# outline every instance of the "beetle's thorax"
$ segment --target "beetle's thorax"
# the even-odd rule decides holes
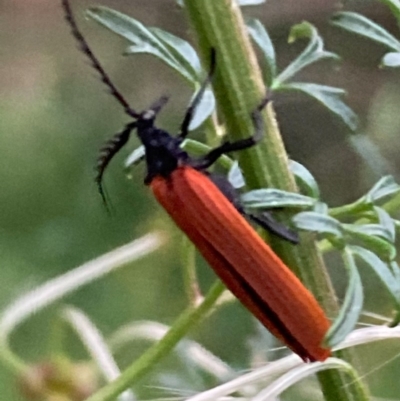
[[[167,132],[156,127],[148,121],[144,120],[139,122],[137,126],[137,134],[142,143],[145,148],[147,170],[147,174],[144,183],[149,184],[154,177],[158,175],[166,178],[181,164],[189,157],[180,147],[181,139],[173,137]]]

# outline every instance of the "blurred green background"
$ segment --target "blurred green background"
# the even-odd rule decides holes
[[[122,169],[124,157],[139,144],[136,137],[108,169],[105,180],[116,213],[110,218],[104,210],[93,179],[95,162],[100,146],[128,120],[117,103],[109,96],[77,47],[64,20],[58,0],[1,0],[0,5],[0,183],[0,250],[2,262],[0,272],[0,302],[2,309],[20,295],[43,282],[156,228],[167,230],[171,240],[162,250],[142,260],[133,268],[126,267],[66,298],[65,302],[82,308],[107,336],[124,323],[147,318],[170,325],[186,305],[179,256],[181,236],[152,198],[143,183],[143,167],[139,166],[129,181]],[[327,49],[344,57],[340,65],[325,63],[314,66],[303,73],[303,80],[342,87],[349,91],[347,102],[360,115],[362,136],[350,136],[343,125],[316,103],[301,96],[286,95],[275,98],[276,110],[290,157],[306,165],[319,181],[325,200],[333,206],[349,202],[361,195],[383,174],[399,175],[400,82],[398,73],[379,70],[377,66],[385,49],[370,42],[339,31],[328,24],[329,16],[341,7],[338,3],[318,0],[269,0],[265,5],[245,9],[245,13],[261,19],[275,42],[279,65],[283,67],[303,49],[304,43],[286,44],[290,25],[306,20],[316,24],[325,40]],[[191,94],[189,87],[172,71],[151,56],[121,57],[125,42],[82,17],[85,8],[99,3],[71,0],[82,30],[111,77],[136,109],[143,109],[163,93],[171,94],[171,100],[159,120],[159,125],[171,132],[176,132]],[[249,368],[249,338],[257,333],[256,325],[247,312],[235,302],[208,320],[191,335],[237,369]],[[101,4],[129,14],[146,24],[160,27],[193,42],[181,9],[171,0],[104,0]],[[59,304],[31,319],[16,330],[12,340],[13,349],[24,359],[34,362],[45,359],[53,320],[57,314]],[[374,395],[400,400],[400,384],[397,379],[400,363],[398,359],[367,377]],[[385,7],[375,1],[349,1],[345,9],[359,11],[379,22],[399,37],[395,22]],[[367,373],[400,351],[399,344],[386,343],[362,351],[363,373]],[[365,272],[366,309],[390,315],[390,306],[385,296],[381,298],[373,277]],[[21,400],[16,379],[0,365],[0,400]],[[160,366],[170,387],[179,389],[180,366],[173,359]],[[344,273],[333,257],[330,267],[340,295],[345,285]],[[199,263],[199,276],[204,289],[214,280],[214,274],[203,264]],[[142,381],[141,396],[148,397],[157,394],[150,376]],[[77,359],[87,357],[72,335],[69,346],[72,356]],[[144,344],[123,354],[121,365],[127,364],[141,351]],[[299,399],[299,394],[288,393],[286,399]],[[214,383],[204,379],[205,387]]]

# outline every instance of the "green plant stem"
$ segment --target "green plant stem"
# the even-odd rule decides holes
[[[364,202],[363,197],[354,202],[353,203],[329,209],[329,215],[337,219],[349,216],[353,216],[358,213],[362,213],[371,211],[372,205]],[[400,193],[398,193],[392,197],[380,207],[384,208],[389,214],[396,213],[400,208]],[[360,220],[356,222],[362,222]]]
[[[185,7],[193,29],[196,35],[203,58],[209,57],[211,47],[216,48],[217,60],[217,70],[213,84],[218,104],[225,119],[227,131],[233,141],[250,136],[254,129],[250,116],[252,112],[265,96],[265,88],[255,55],[250,43],[238,4],[231,0],[184,0]],[[266,134],[260,144],[237,155],[248,186],[250,188],[272,187],[290,191],[297,191],[294,178],[289,169],[288,158],[283,145],[271,103],[263,114]],[[294,246],[277,238],[269,238],[271,246],[314,294],[329,316],[336,316],[338,309],[335,294],[321,256],[317,248],[312,234],[301,234],[301,245]],[[318,375],[326,400],[331,401],[363,401],[367,399],[364,391],[359,391],[359,386],[351,385],[345,375],[334,370],[322,372]],[[351,358],[349,351],[342,351],[338,356],[350,362]]]
[[[353,203],[329,209],[329,215],[337,219],[342,218],[360,213],[368,211],[371,209],[370,205],[366,204],[363,200],[364,199],[359,199]]]
[[[211,288],[206,295],[202,303],[195,307],[190,307],[185,310],[168,332],[160,341],[150,348],[129,367],[114,381],[106,385],[101,389],[85,401],[109,401],[113,400],[121,393],[139,380],[160,361],[163,357],[167,355],[186,334],[191,329],[203,319],[211,311],[219,297],[224,292],[225,288],[221,282],[217,281]]]
[[[0,347],[0,359],[3,365],[8,368],[11,372],[17,376],[21,376],[28,371],[29,367],[26,363],[15,354],[11,350],[7,344],[2,343]]]
[[[183,236],[182,241],[182,263],[184,284],[189,303],[192,306],[196,306],[202,299],[202,295],[198,283],[196,271],[196,250],[193,244],[189,240],[186,236]]]

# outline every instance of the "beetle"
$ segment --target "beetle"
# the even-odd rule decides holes
[[[211,82],[216,66],[215,50],[211,50],[210,71],[186,112],[178,135],[174,137],[167,132],[155,126],[155,119],[168,100],[163,95],[146,110],[138,112],[133,109],[114,85],[96,57],[78,28],[68,0],[61,0],[67,20],[77,41],[110,92],[132,119],[121,131],[113,136],[101,149],[96,169],[96,181],[100,194],[106,204],[106,199],[102,184],[104,172],[115,154],[128,142],[131,132],[135,130],[145,149],[145,159],[147,170],[144,183],[150,187],[156,199],[177,225],[195,245],[204,258],[227,287],[261,323],[293,351],[306,361],[322,361],[330,355],[330,350],[321,344],[330,326],[330,322],[314,297],[295,275],[262,239],[248,222],[249,219],[292,243],[297,243],[297,234],[275,220],[269,214],[255,215],[247,213],[241,204],[234,188],[225,178],[210,173],[206,170],[225,153],[242,150],[254,146],[261,138],[263,131],[261,112],[268,102],[267,96],[251,114],[255,133],[247,138],[233,142],[228,141],[213,149],[200,158],[192,158],[181,146],[189,131],[189,125],[207,87]]]

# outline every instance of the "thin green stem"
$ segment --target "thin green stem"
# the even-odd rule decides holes
[[[329,215],[337,219],[342,218],[353,215],[353,216],[358,213],[362,213],[371,209],[371,205],[366,202],[363,198],[362,198],[354,202],[353,202],[353,203],[329,209]]]
[[[218,281],[211,288],[206,295],[202,303],[195,307],[189,307],[184,311],[161,341],[151,347],[129,367],[114,381],[105,386],[85,401],[112,401],[117,396],[136,382],[152,369],[154,368],[156,364],[172,350],[175,346],[187,333],[191,329],[207,316],[214,306],[216,302],[225,289],[224,285]]]
[[[238,3],[231,0],[183,0],[190,21],[197,38],[202,56],[207,58],[211,47],[216,48],[217,60],[216,76],[213,83],[218,105],[224,117],[228,133],[232,140],[241,139],[250,136],[254,129],[250,116],[252,112],[265,96],[266,92],[255,54],[252,48]],[[263,140],[259,145],[237,155],[242,170],[249,188],[272,187],[295,192],[297,190],[294,178],[289,169],[288,158],[281,137],[273,109],[270,103],[263,115],[266,132]],[[338,309],[336,297],[321,255],[311,234],[303,233],[300,246],[294,246],[280,239],[271,237],[269,241],[274,250],[301,279],[306,286],[312,291],[329,316],[336,316]],[[335,371],[325,371],[318,375],[326,400],[331,401],[366,401],[365,392],[361,392],[357,386],[351,385],[345,375]],[[349,351],[343,351],[338,356],[350,361],[351,357]],[[281,217],[285,221],[285,212]]]
[[[202,295],[198,284],[196,270],[196,250],[194,246],[187,237],[183,237],[182,242],[182,253],[181,260],[182,258],[183,277],[184,281],[185,289],[189,302],[190,306],[196,306],[202,299]]]
[[[7,344],[1,344],[0,351],[0,359],[5,367],[7,368],[17,376],[23,375],[30,367],[21,359],[14,353],[11,350]]]

